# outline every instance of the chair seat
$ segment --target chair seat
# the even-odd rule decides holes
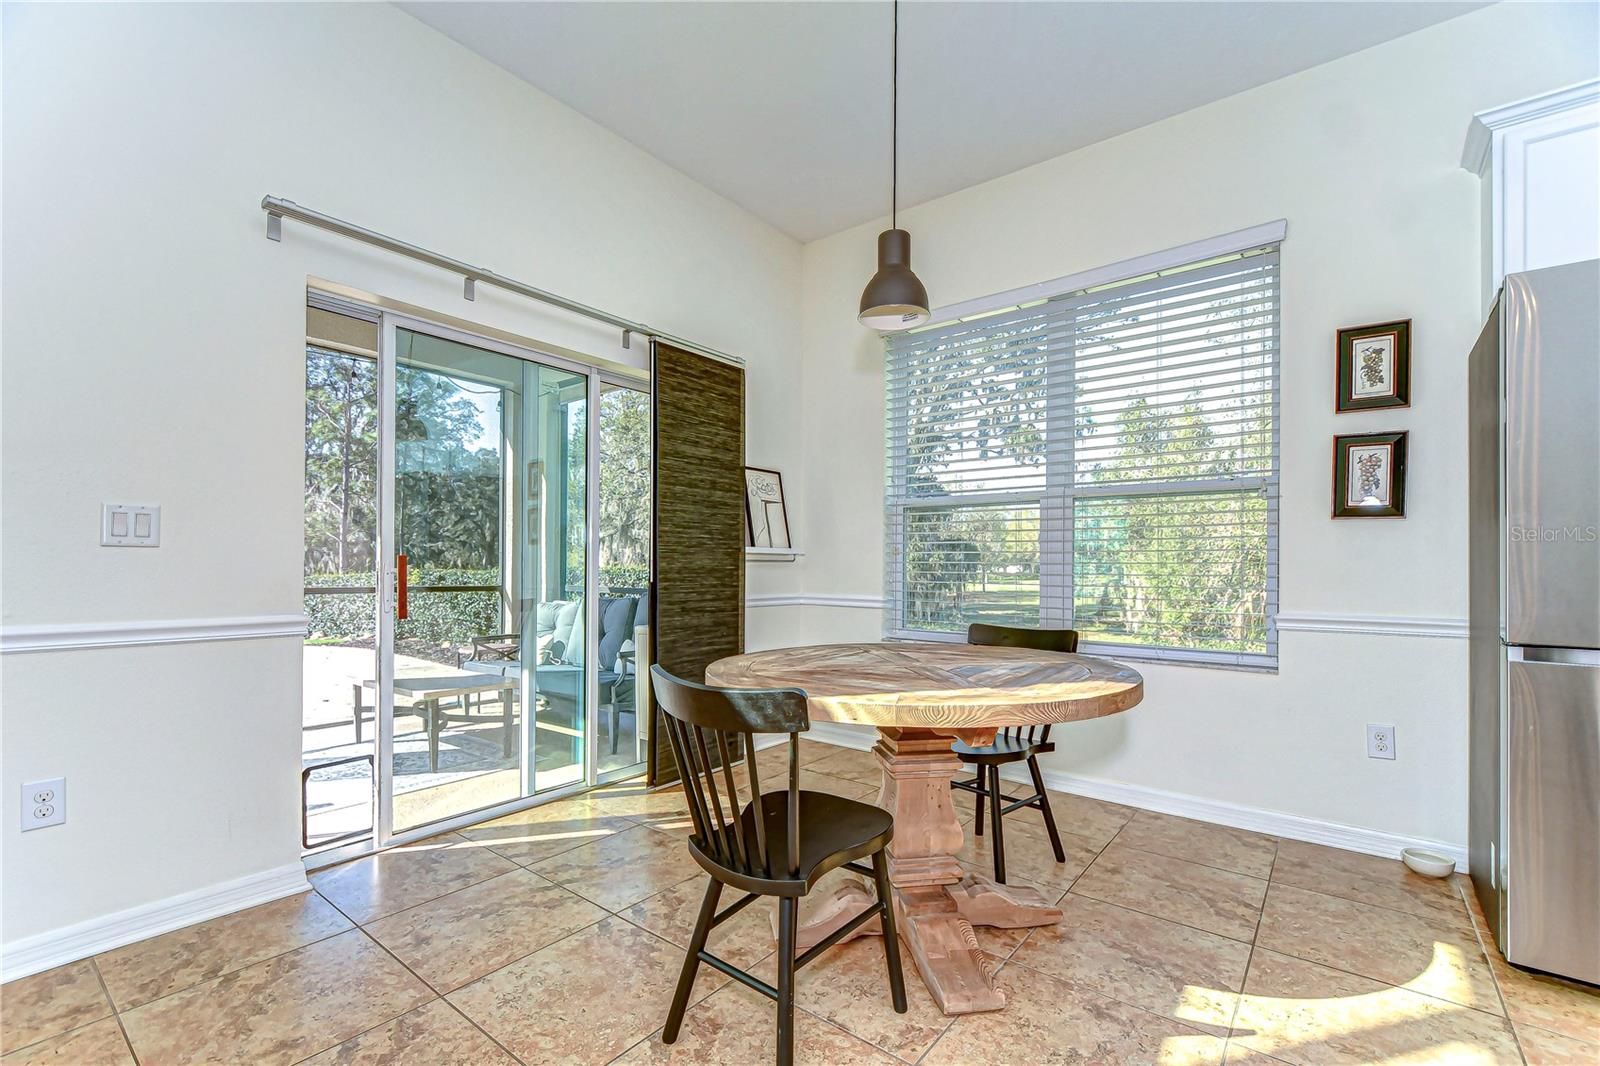
[[[889,812],[867,803],[826,793],[798,791],[800,840],[798,873],[791,877],[783,867],[788,856],[788,791],[766,792],[760,799],[768,850],[774,866],[770,875],[761,869],[748,870],[737,864],[725,864],[696,836],[688,840],[693,854],[702,867],[719,880],[749,892],[781,896],[804,896],[824,874],[842,865],[880,851],[893,837],[893,818]],[[740,815],[744,837],[751,855],[757,854],[755,830],[756,804],[747,804]]]
[[[953,743],[952,750],[963,762],[986,765],[1022,761],[1034,755],[1055,750],[1053,742],[1029,741],[1022,738],[997,735],[994,743],[986,746],[972,746],[958,740]]]

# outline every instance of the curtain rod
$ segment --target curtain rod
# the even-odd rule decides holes
[[[565,298],[538,288],[302,206],[290,200],[268,195],[261,200],[261,207],[267,216],[266,236],[273,241],[282,241],[282,219],[290,218],[427,264],[463,276],[463,298],[474,301],[476,284],[481,282],[622,330],[622,348],[630,348],[632,335],[663,341],[691,352],[741,367],[746,364],[743,359]]]

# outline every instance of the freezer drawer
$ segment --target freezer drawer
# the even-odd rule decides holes
[[[1505,956],[1514,963],[1590,982],[1600,982],[1600,654],[1592,649],[1566,650],[1510,648],[1507,666],[1507,843]]]
[[[1504,341],[1505,641],[1512,645],[1600,648],[1600,316],[1595,295],[1600,289],[1600,263],[1590,261],[1507,276],[1501,306]]]

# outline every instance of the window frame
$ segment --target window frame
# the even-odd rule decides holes
[[[1280,531],[1282,336],[1282,244],[1287,227],[1280,221],[936,311],[930,324],[914,332],[932,331],[1094,291],[1126,288],[1131,298],[1147,285],[1159,289],[1163,279],[1219,263],[1266,254],[1274,257],[1273,313],[1267,336],[1271,349],[1269,465],[1264,473],[1209,479],[1128,480],[1113,482],[1079,481],[1075,466],[1075,402],[1070,398],[1076,363],[1075,331],[1070,329],[1060,355],[1045,359],[1045,434],[1042,487],[923,496],[909,495],[906,455],[911,421],[895,417],[895,393],[886,387],[885,576],[883,635],[892,640],[963,642],[965,634],[915,628],[906,624],[906,517],[910,512],[988,506],[1036,509],[1038,516],[1039,626],[1066,629],[1073,626],[1075,550],[1074,513],[1079,498],[1169,499],[1208,493],[1260,493],[1266,502],[1265,650],[1259,651],[1204,649],[1082,639],[1080,651],[1126,659],[1258,671],[1276,671],[1278,662],[1277,616],[1280,604],[1278,569]],[[892,335],[885,338],[886,380],[892,364]],[[1059,554],[1058,565],[1046,565],[1051,554]]]

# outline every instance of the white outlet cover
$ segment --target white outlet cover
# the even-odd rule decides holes
[[[156,547],[160,545],[160,506],[149,504],[104,503],[102,514],[101,544],[105,546],[133,546]]]
[[[21,830],[26,831],[62,824],[66,821],[66,803],[63,777],[26,783],[21,786]]]
[[[1366,745],[1368,758],[1391,760],[1396,758],[1395,730],[1392,725],[1378,724],[1368,724],[1366,728]]]

